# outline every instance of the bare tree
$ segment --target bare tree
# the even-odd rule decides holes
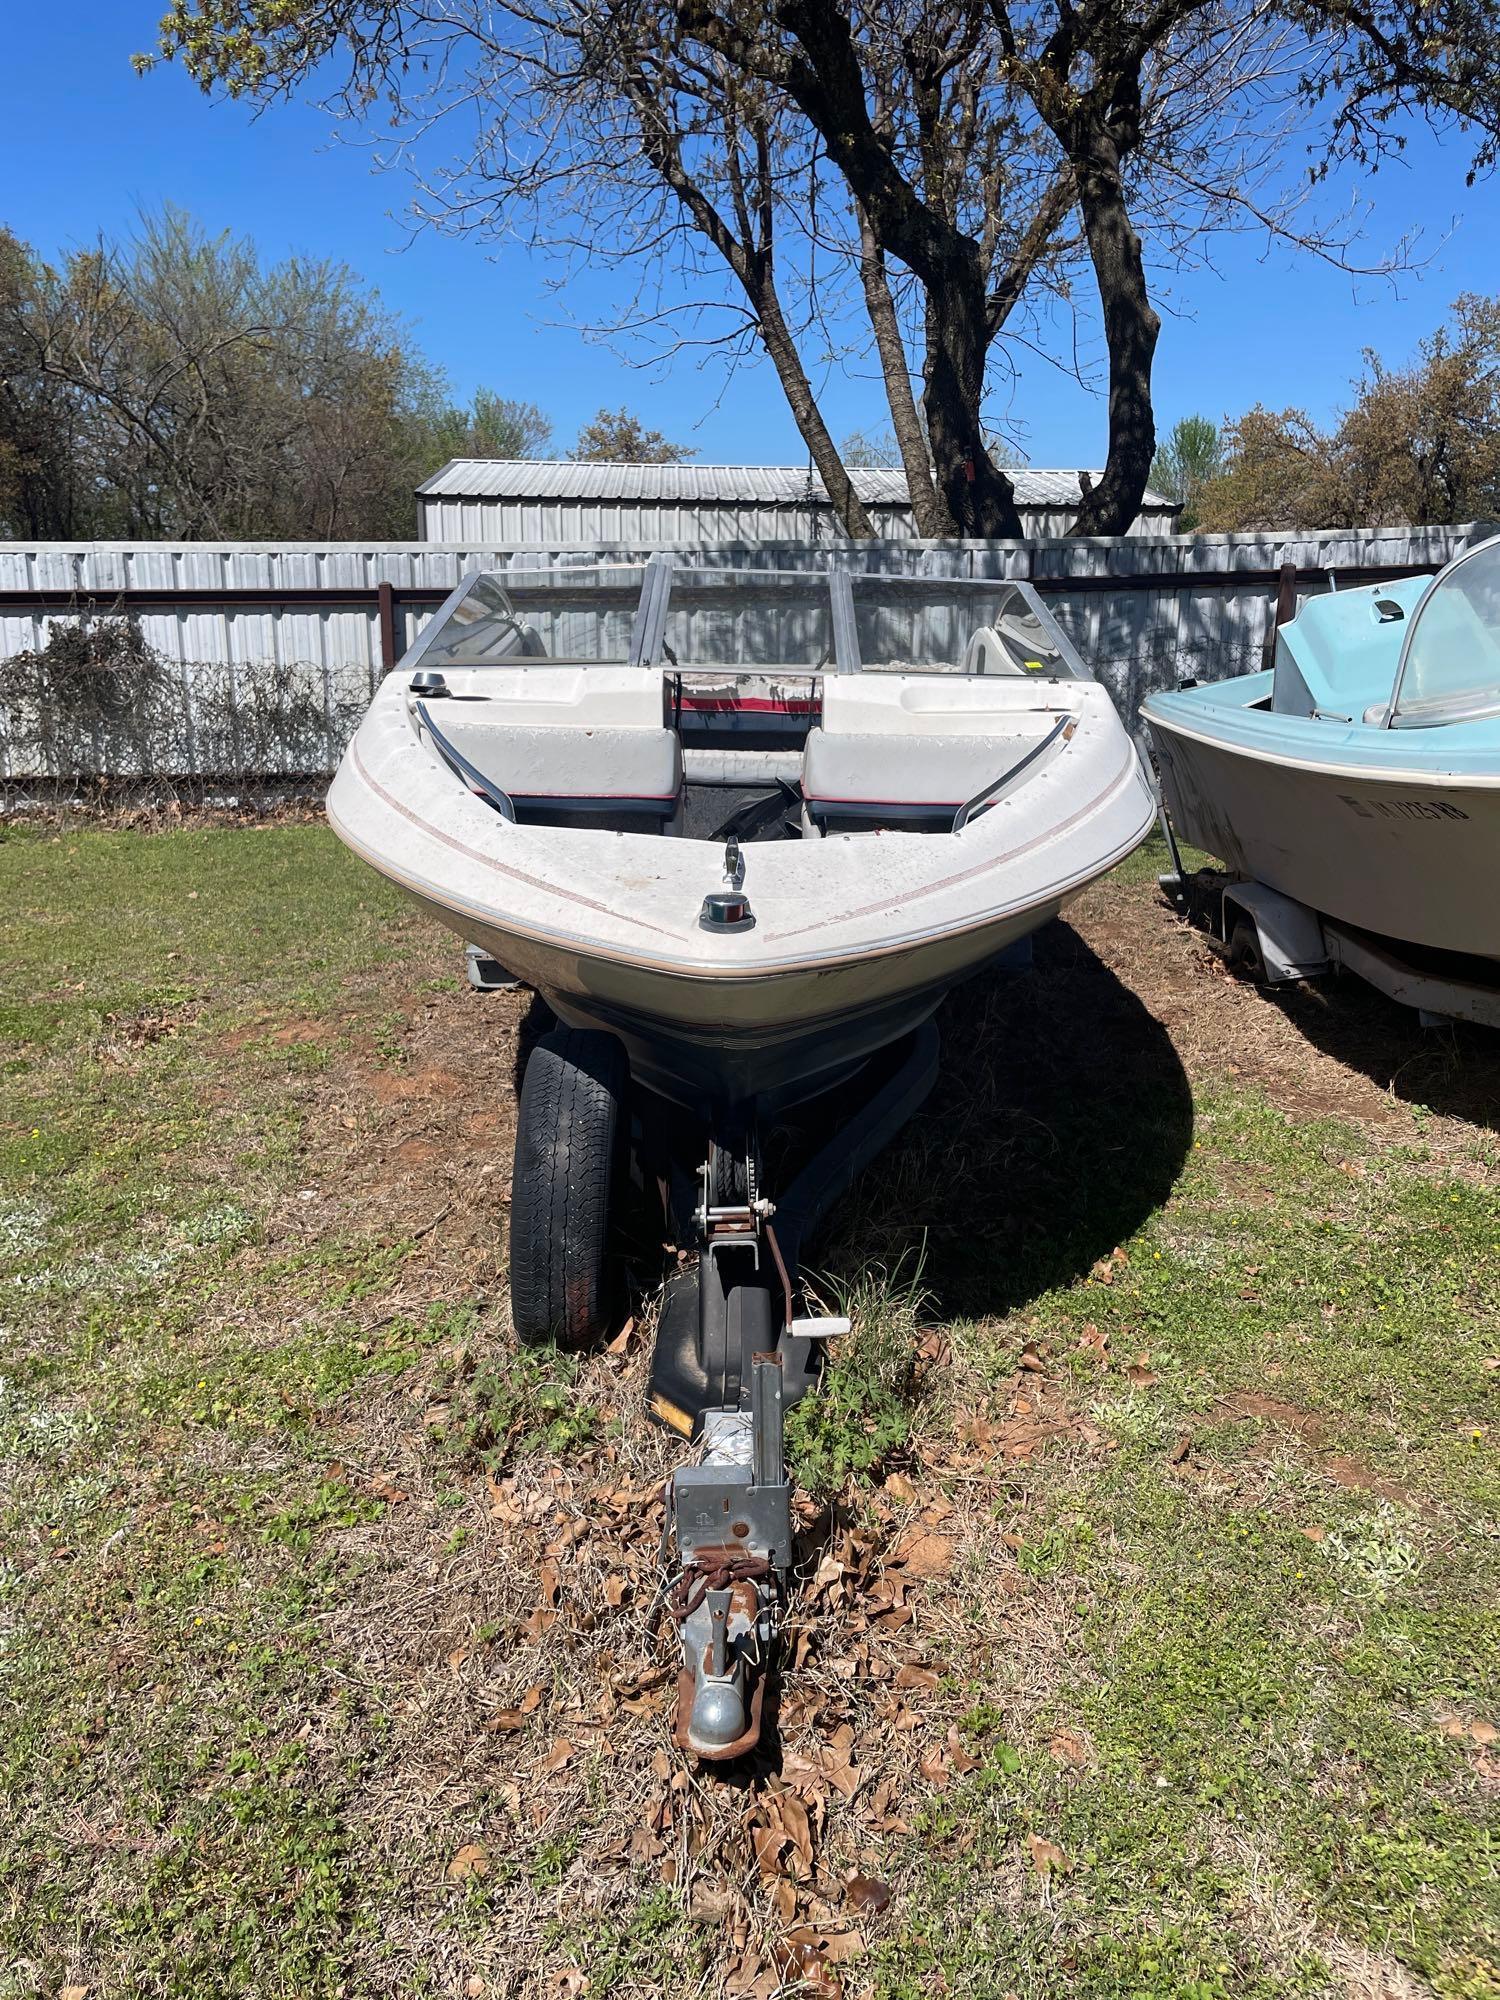
[[[1500,33],[1488,0],[882,0],[444,0],[176,0],[162,27],[161,53],[182,59],[203,86],[270,99],[347,64],[337,108],[361,120],[378,105],[400,133],[391,156],[418,166],[426,214],[489,231],[518,228],[567,252],[632,262],[646,277],[619,324],[635,332],[671,326],[673,346],[718,344],[733,360],[757,344],[772,361],[811,456],[849,533],[870,527],[820,412],[806,346],[826,336],[857,285],[919,522],[926,532],[1019,533],[1013,488],[987,442],[981,410],[999,360],[1033,339],[1039,298],[1074,299],[1085,273],[1102,333],[1107,370],[1108,452],[1075,522],[1078,533],[1123,532],[1137,511],[1155,448],[1151,374],[1160,321],[1152,274],[1181,269],[1221,230],[1248,226],[1287,236],[1305,250],[1354,260],[1349,229],[1314,212],[1286,151],[1321,128],[1328,148],[1375,161],[1418,116],[1476,133],[1475,169],[1491,165],[1500,124]],[[685,305],[660,302],[666,276],[690,280]],[[734,284],[704,283],[716,262]]]

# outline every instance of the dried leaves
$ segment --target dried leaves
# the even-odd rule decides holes
[[[1033,1865],[1039,1875],[1048,1878],[1056,1873],[1068,1873],[1071,1869],[1071,1863],[1062,1849],[1051,1841],[1033,1833],[1027,1836],[1027,1845]]]
[[[1444,1736],[1458,1740],[1465,1740],[1486,1749],[1500,1738],[1500,1731],[1494,1723],[1486,1719],[1477,1718],[1467,1721],[1455,1716],[1449,1716],[1440,1723],[1440,1730]]]

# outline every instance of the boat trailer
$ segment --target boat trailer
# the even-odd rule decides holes
[[[752,1749],[761,1736],[764,1701],[793,1565],[792,1491],[784,1456],[784,1414],[815,1386],[826,1339],[849,1331],[846,1317],[797,1315],[798,1251],[820,1218],[919,1107],[937,1077],[939,1041],[929,1022],[863,1066],[859,1107],[800,1165],[778,1198],[767,1193],[755,1132],[711,1138],[684,1212],[682,1173],[667,1175],[668,1212],[688,1225],[677,1238],[696,1253],[667,1283],[650,1370],[648,1415],[700,1446],[698,1458],[677,1468],[668,1484],[661,1548],[662,1584],[653,1618],[664,1608],[679,1630],[682,1650],[674,1731],[677,1746],[705,1761],[733,1760]],[[643,1093],[639,1142],[643,1165],[659,1150],[649,1093]]]
[[[788,1184],[772,1195],[753,1113],[691,1113],[630,1078],[622,1044],[599,1031],[558,1027],[532,1049],[522,1086],[511,1203],[511,1288],[516,1333],[526,1343],[585,1343],[606,1331],[605,1272],[607,1187],[628,1169],[644,1190],[655,1186],[679,1264],[666,1283],[649,1373],[648,1416],[697,1447],[668,1483],[660,1555],[661,1583],[647,1623],[655,1630],[664,1612],[678,1628],[682,1652],[673,1735],[678,1746],[706,1762],[740,1758],[758,1743],[794,1557],[792,1493],[784,1452],[784,1415],[816,1385],[826,1340],[850,1330],[847,1318],[797,1312],[799,1253],[819,1220],[918,1109],[937,1078],[940,1036],[930,1019],[790,1114],[805,1141],[787,1148]],[[484,992],[516,985],[504,968],[471,945],[467,959],[470,982]],[[606,1200],[577,1199],[603,1180]]]
[[[1258,881],[1209,869],[1185,871],[1169,833],[1174,869],[1157,877],[1160,888],[1179,913],[1199,930],[1232,970],[1260,985],[1274,986],[1314,979],[1332,972],[1351,972],[1400,1005],[1416,1009],[1421,1027],[1442,1027],[1459,1020],[1500,1029],[1500,969],[1493,962],[1410,946],[1340,922]]]

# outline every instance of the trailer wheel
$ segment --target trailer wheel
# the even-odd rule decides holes
[[[552,1342],[576,1347],[596,1340],[607,1330],[612,1303],[608,1251],[610,1211],[625,1129],[623,1106],[629,1071],[622,1046],[611,1035],[558,1027],[537,1042],[527,1062],[520,1101],[513,1170],[510,1221],[510,1274],[513,1323],[519,1340],[529,1345]]]
[[[1233,925],[1228,942],[1227,962],[1231,970],[1240,978],[1259,985],[1267,984],[1267,973],[1256,925],[1247,917],[1241,917]]]

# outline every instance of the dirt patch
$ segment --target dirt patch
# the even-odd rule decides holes
[[[1359,1461],[1349,1457],[1324,1455],[1317,1460],[1317,1469],[1340,1486],[1348,1490],[1367,1492],[1399,1506],[1413,1507],[1418,1504],[1407,1489],[1378,1475]]]
[[[329,1045],[339,1038],[349,1018],[347,1011],[332,1010],[319,1016],[284,1019],[268,1015],[259,1018],[221,1036],[217,1044],[222,1050],[233,1053],[261,1043],[279,1047]]]
[[[1268,1421],[1294,1433],[1314,1450],[1313,1469],[1347,1490],[1366,1492],[1408,1508],[1416,1504],[1408,1489],[1390,1481],[1352,1457],[1326,1452],[1321,1448],[1325,1432],[1324,1419],[1294,1404],[1250,1391],[1238,1391],[1220,1398],[1217,1407],[1237,1419]]]
[[[1450,1129],[1435,1133],[1430,1122],[1421,1136],[1444,1143],[1472,1138],[1472,1126],[1500,1128],[1500,1035],[1480,1029],[1423,1030],[1412,1010],[1396,1006],[1353,977],[1279,989],[1262,989],[1232,976],[1199,933],[1184,922],[1152,885],[1106,880],[1087,891],[1069,911],[1070,920],[1093,949],[1168,1030],[1190,1076],[1196,1080],[1218,1075],[1259,1085],[1274,1103],[1301,1119],[1338,1118],[1398,1135],[1415,1131],[1412,1106],[1437,1115]]]
[[[1323,1427],[1321,1419],[1296,1405],[1249,1391],[1235,1392],[1220,1399],[1219,1406],[1232,1416],[1244,1419],[1258,1419],[1276,1423],[1295,1432],[1309,1442],[1316,1444],[1321,1438]]]
[[[370,1096],[381,1105],[416,1103],[450,1103],[463,1095],[465,1086],[461,1078],[447,1070],[428,1065],[418,1069],[374,1069],[368,1074],[367,1085]]]

